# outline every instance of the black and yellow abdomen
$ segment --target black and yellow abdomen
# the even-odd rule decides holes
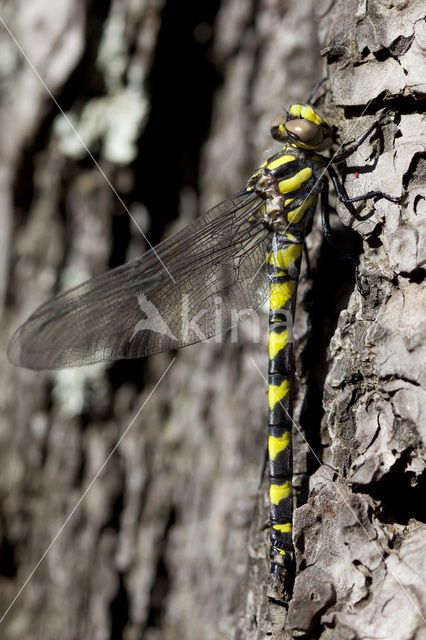
[[[249,186],[265,197],[264,223],[274,232],[266,256],[270,298],[269,321],[268,411],[269,489],[270,499],[270,554],[272,575],[285,583],[287,592],[291,592],[295,569],[292,535],[293,501],[292,478],[293,469],[292,452],[293,395],[292,390],[294,378],[293,327],[296,297],[303,244],[308,223],[313,213],[321,186],[321,174],[325,162],[324,158],[290,144],[286,144],[281,151],[263,164],[250,180]]]
[[[293,573],[294,555],[292,536],[293,497],[292,486],[292,387],[294,375],[293,338],[293,324],[294,310],[301,257],[303,237],[287,233],[280,234],[276,233],[269,247],[267,257],[267,273],[270,285],[269,339],[268,394],[268,430],[270,513],[270,541],[271,573],[279,578],[284,577],[290,579]]]

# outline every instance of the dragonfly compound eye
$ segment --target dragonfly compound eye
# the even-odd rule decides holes
[[[300,142],[311,147],[315,147],[321,144],[323,140],[323,133],[319,125],[306,119],[293,119],[285,123],[285,129],[289,139],[295,142]]]
[[[287,120],[287,116],[278,116],[273,122],[271,126],[271,130],[270,131],[272,138],[280,142],[284,142],[287,141],[287,133],[285,127]]]

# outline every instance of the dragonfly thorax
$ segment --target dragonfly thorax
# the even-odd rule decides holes
[[[270,158],[262,164],[249,180],[247,186],[248,190],[256,192],[264,198],[263,221],[267,227],[274,231],[283,231],[290,226],[299,225],[300,228],[304,227],[309,216],[312,215],[321,186],[323,169],[327,159],[310,151],[298,148],[295,144],[287,143],[280,152]]]

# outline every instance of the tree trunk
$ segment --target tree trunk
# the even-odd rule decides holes
[[[54,8],[41,1],[6,4],[1,33],[0,170],[2,345],[4,353],[12,330],[49,296],[142,253],[148,247],[123,204],[153,245],[188,222],[197,214],[240,189],[271,148],[269,126],[283,106],[304,100],[325,69],[329,79],[321,108],[346,145],[357,139],[387,105],[394,111],[347,162],[345,185],[350,196],[376,189],[403,197],[400,207],[380,198],[337,209],[345,227],[332,220],[343,250],[363,247],[359,275],[365,296],[356,291],[352,266],[322,240],[319,214],[307,242],[311,266],[302,273],[296,323],[298,382],[295,415],[295,483],[298,501],[294,534],[299,572],[289,607],[271,598],[268,557],[268,505],[263,470],[266,439],[266,385],[267,313],[259,312],[260,332],[250,321],[223,339],[147,359],[47,373],[16,370],[3,359],[1,373],[1,613],[1,638],[64,639],[283,638],[305,634],[310,638],[420,638],[426,624],[424,482],[425,454],[425,266],[424,218],[425,134],[419,107],[425,92],[424,53],[426,35],[423,2],[249,2],[238,0],[176,2],[116,0],[106,3],[56,1]],[[90,150],[91,158],[38,78],[36,70]],[[5,26],[9,28],[30,61],[25,60]]]

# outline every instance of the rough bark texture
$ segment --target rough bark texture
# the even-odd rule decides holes
[[[295,418],[310,446],[295,432],[295,480],[300,508],[295,513],[295,541],[300,571],[289,608],[268,597],[268,509],[264,483],[259,490],[265,451],[266,389],[259,371],[266,372],[266,314],[261,315],[260,340],[253,341],[251,324],[240,327],[237,340],[197,345],[178,353],[163,381],[156,387],[172,356],[45,374],[13,369],[3,357],[1,371],[1,517],[0,594],[2,639],[28,639],[281,638],[304,635],[310,638],[424,638],[426,633],[425,390],[425,132],[424,119],[426,34],[423,1],[367,2],[214,0],[184,3],[156,0],[113,0],[103,3],[38,0],[3,4],[1,15],[138,223],[154,243],[241,187],[268,147],[268,127],[283,105],[303,100],[326,67],[330,79],[323,109],[347,143],[357,139],[387,103],[397,113],[349,160],[345,183],[350,196],[376,188],[404,197],[401,207],[380,199],[337,212],[359,235],[333,221],[343,247],[364,239],[361,273],[365,299],[354,288],[352,268],[322,242],[318,219],[308,240],[312,269],[302,277],[297,314],[298,391]],[[139,254],[147,247],[135,226],[3,26],[0,33],[0,294],[4,310],[1,338],[3,354],[11,332],[36,306],[56,292]],[[100,473],[104,461],[128,426],[132,425]]]

